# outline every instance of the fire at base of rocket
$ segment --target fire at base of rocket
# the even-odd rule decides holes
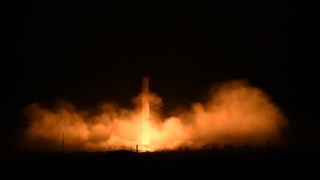
[[[64,134],[64,151],[104,151],[114,147],[132,146],[139,145],[139,151],[154,151],[176,149],[180,147],[200,148],[206,145],[214,144],[220,146],[228,145],[241,146],[265,146],[267,139],[272,139],[272,144],[281,143],[282,135],[282,129],[286,127],[288,123],[287,119],[281,111],[261,89],[252,86],[245,81],[232,81],[221,84],[208,94],[208,99],[204,102],[199,102],[193,103],[188,107],[170,116],[166,116],[159,111],[162,105],[162,99],[156,94],[149,91],[149,79],[146,77],[142,77],[142,93],[133,99],[135,107],[131,109],[122,108],[112,103],[107,102],[96,108],[98,113],[93,113],[84,109],[79,109],[71,103],[64,101],[60,101],[55,108],[48,108],[38,103],[34,103],[28,106],[25,111],[29,126],[25,130],[23,141],[23,146],[27,149],[42,150],[61,150],[61,134]]]

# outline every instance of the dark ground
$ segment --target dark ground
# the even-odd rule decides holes
[[[44,178],[59,178],[63,177],[84,178],[103,177],[130,178],[143,178],[143,179],[176,177],[183,178],[189,178],[194,176],[201,179],[204,178],[225,177],[246,178],[251,177],[258,179],[268,177],[272,178],[285,177],[302,177],[306,178],[311,177],[319,177],[318,167],[319,157],[318,151],[307,151],[282,148],[251,148],[247,147],[239,148],[234,148],[230,147],[222,150],[214,149],[190,150],[168,151],[149,153],[137,153],[129,151],[116,151],[101,153],[90,153],[86,152],[68,153],[46,152],[48,153],[24,153],[16,154],[2,158],[1,161],[4,169],[10,168],[6,172],[14,171],[12,175],[16,176]]]

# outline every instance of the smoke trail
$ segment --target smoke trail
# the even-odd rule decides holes
[[[272,103],[268,97],[260,89],[251,86],[247,83],[243,81],[232,81],[221,85],[213,89],[209,94],[207,102],[203,103],[195,103],[187,110],[172,117],[163,118],[159,110],[162,105],[161,98],[155,94],[150,92],[148,98],[150,105],[150,121],[147,128],[149,133],[150,150],[174,149],[184,146],[192,148],[199,148],[207,144],[243,146],[242,145],[260,146],[265,144],[267,139],[271,138],[273,142],[281,142],[281,130],[287,126],[287,120],[276,105]],[[136,108],[130,109],[120,108],[112,104],[107,103],[97,108],[99,110],[95,113],[77,109],[70,103],[61,101],[55,108],[46,108],[37,103],[32,104],[25,109],[29,125],[25,132],[24,141],[24,145],[27,149],[42,150],[61,150],[62,135],[64,132],[65,140],[65,149],[69,151],[103,151],[111,149],[124,147],[129,149],[137,144],[142,144],[141,139],[142,133],[146,128],[141,118],[141,94],[133,99]]]

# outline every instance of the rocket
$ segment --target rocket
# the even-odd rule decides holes
[[[148,125],[150,116],[149,95],[149,78],[147,77],[143,77],[142,80],[142,104],[141,102],[142,110],[141,114],[142,122],[142,144],[144,145],[148,145],[149,143],[149,138]]]
[[[148,77],[143,77],[142,80],[142,117],[143,121],[149,121],[149,107],[150,109],[149,104],[149,81]]]

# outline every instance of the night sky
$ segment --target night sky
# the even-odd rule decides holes
[[[306,103],[313,98],[311,87],[315,85],[307,78],[311,74],[303,62],[304,20],[298,5],[273,5],[265,9],[263,5],[251,9],[208,6],[193,9],[175,8],[156,8],[140,9],[115,8],[106,4],[47,4],[33,3],[16,4],[10,16],[8,34],[10,46],[9,57],[2,67],[2,96],[4,108],[1,118],[2,138],[7,147],[14,146],[20,136],[25,124],[23,109],[34,102],[52,105],[57,98],[62,98],[73,102],[77,107],[84,108],[94,107],[105,101],[115,102],[122,106],[130,107],[132,97],[139,93],[141,76],[149,74],[151,90],[163,97],[164,113],[170,113],[170,110],[179,105],[187,106],[196,101],[201,101],[212,85],[230,80],[246,79],[253,85],[263,89],[282,110],[289,119],[289,127],[286,132],[287,142],[299,146],[315,146],[318,137],[317,128],[319,124],[313,117],[311,104]],[[298,60],[303,64],[296,64]]]

